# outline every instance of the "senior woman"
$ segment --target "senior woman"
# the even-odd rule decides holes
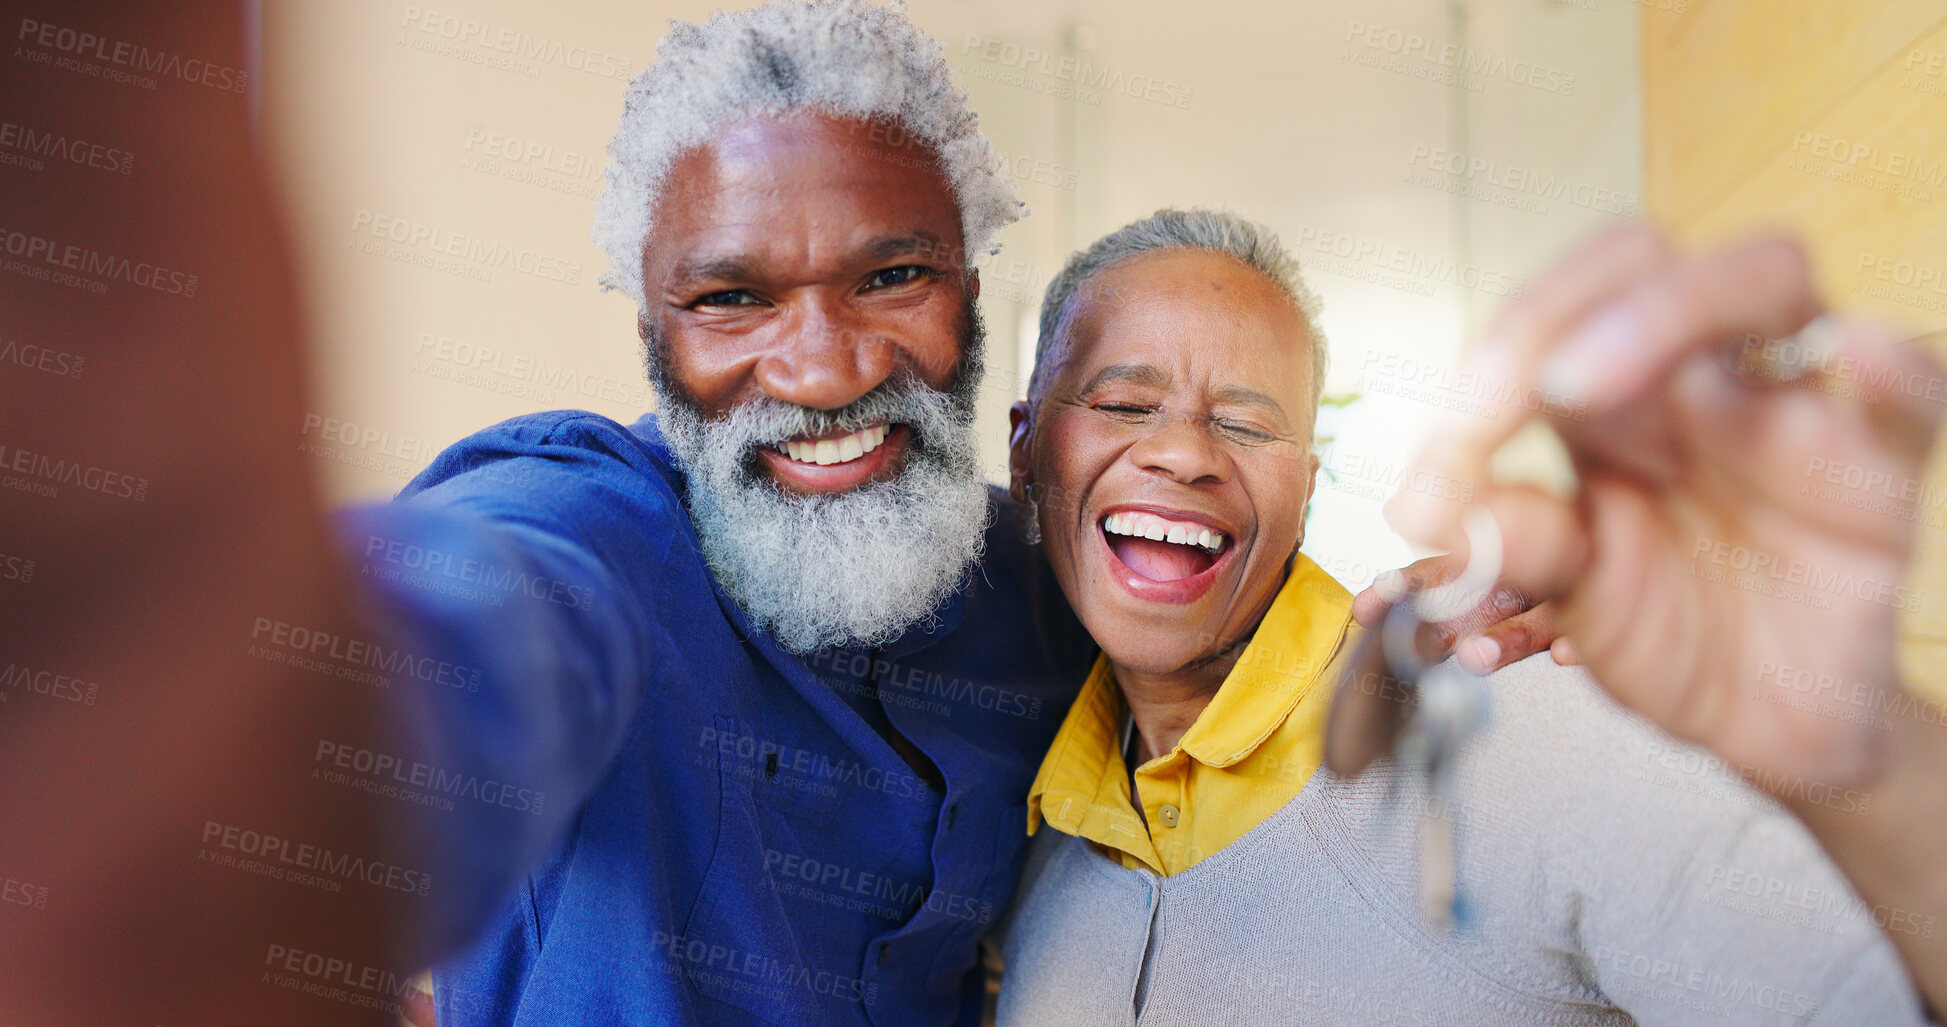
[[[1534,657],[1494,676],[1495,721],[1460,769],[1457,867],[1471,907],[1469,929],[1449,935],[1420,918],[1413,833],[1427,801],[1418,781],[1386,762],[1354,782],[1320,768],[1323,729],[1336,669],[1350,647],[1350,595],[1299,550],[1319,462],[1311,445],[1326,356],[1314,297],[1268,230],[1225,213],[1164,211],[1112,233],[1072,259],[1048,289],[1028,401],[1015,407],[1010,466],[1015,497],[1034,501],[1046,558],[1103,653],[1061,728],[1029,795],[1030,863],[1002,931],[1001,1025],[1813,1023],[1919,1023],[1917,999],[1873,923],[1886,915],[1861,906],[1797,825],[1722,770],[1611,706],[1582,674]]]

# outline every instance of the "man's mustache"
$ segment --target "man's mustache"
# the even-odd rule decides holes
[[[733,421],[744,425],[743,445],[748,449],[772,447],[794,438],[855,431],[881,424],[905,424],[910,430],[915,448],[925,445],[925,425],[956,408],[952,394],[931,388],[910,374],[886,381],[871,392],[843,408],[828,410],[808,407],[761,395],[742,406],[737,417],[712,422],[711,429],[731,430]]]

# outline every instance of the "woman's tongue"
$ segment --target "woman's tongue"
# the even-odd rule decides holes
[[[1109,535],[1110,546],[1119,559],[1138,574],[1155,581],[1172,581],[1194,576],[1212,566],[1213,559],[1202,547],[1153,540],[1131,536]]]

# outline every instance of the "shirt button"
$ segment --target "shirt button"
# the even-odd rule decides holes
[[[1158,811],[1159,818],[1166,827],[1173,827],[1177,825],[1180,815],[1180,809],[1175,804],[1163,804]]]

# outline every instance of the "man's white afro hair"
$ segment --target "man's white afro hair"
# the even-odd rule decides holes
[[[881,7],[859,0],[776,0],[750,10],[714,13],[702,26],[674,21],[653,62],[635,77],[628,88],[591,237],[608,257],[602,288],[622,290],[648,309],[642,266],[653,210],[667,175],[677,156],[709,139],[721,126],[752,116],[775,116],[807,108],[856,119],[890,119],[936,152],[959,205],[968,262],[987,252],[997,231],[1021,217],[1022,206],[998,156],[980,133],[965,91],[954,85],[940,44],[907,21],[903,0]]]

